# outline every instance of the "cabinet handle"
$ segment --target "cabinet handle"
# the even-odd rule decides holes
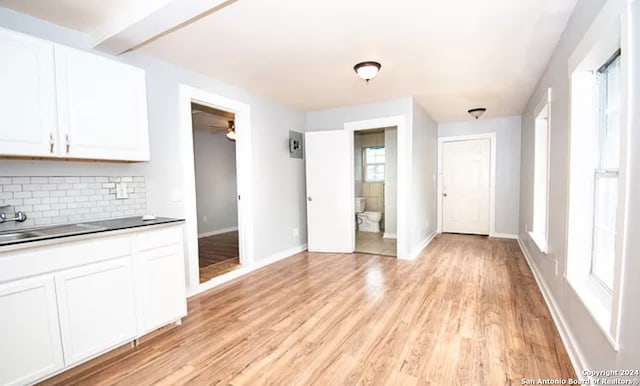
[[[66,134],[65,137],[65,143],[66,149],[66,153],[69,153],[70,149],[70,141],[69,134]]]
[[[50,147],[50,153],[53,153],[54,151],[54,142],[53,133],[50,133],[49,143]]]

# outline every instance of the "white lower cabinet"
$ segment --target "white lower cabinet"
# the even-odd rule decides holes
[[[64,367],[62,345],[60,336],[54,279],[52,275],[47,275],[6,283],[0,285],[0,385],[21,385],[31,383]]]
[[[55,275],[60,322],[60,329],[63,339],[66,365],[71,365],[135,338],[136,332],[135,307],[131,258],[129,256],[64,271]]]
[[[184,259],[181,224],[172,224],[113,236],[106,232],[92,238],[70,239],[66,242],[45,246],[33,246],[5,252],[0,251],[0,283],[0,385],[23,385],[37,382],[108,351],[185,316],[187,312],[184,273]]]
[[[180,245],[172,245],[143,252],[139,254],[136,260],[139,264],[140,292],[141,303],[140,330],[141,334],[154,330],[187,314],[184,272],[183,252]]]

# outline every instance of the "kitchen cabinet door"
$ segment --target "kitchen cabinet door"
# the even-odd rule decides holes
[[[139,266],[139,274],[141,288],[142,302],[141,312],[142,316],[142,331],[139,331],[139,335],[149,332],[162,326],[180,319],[187,314],[186,295],[184,269],[184,257],[181,244],[154,249],[140,253],[137,257]]]
[[[59,327],[55,288],[53,276],[48,275],[0,284],[0,385],[18,385],[29,384],[63,368],[63,353]]]
[[[135,305],[132,273],[130,256],[127,256],[60,272],[55,276],[62,337],[66,364],[69,366],[133,339],[136,333]]]
[[[0,89],[0,155],[25,156],[56,156],[58,143],[55,83],[54,60],[54,47],[53,43],[4,29],[0,29]]]
[[[136,161],[149,160],[149,149],[145,73],[140,69],[103,57],[62,46],[56,44],[55,51],[57,92],[60,120],[59,136],[62,147],[61,157]]]

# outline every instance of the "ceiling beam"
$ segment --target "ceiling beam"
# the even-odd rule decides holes
[[[238,0],[167,0],[165,4],[153,10],[131,9],[123,13],[123,17],[104,25],[98,30],[91,34],[93,42],[92,47],[97,50],[114,55],[118,55],[139,47],[160,37],[223,8]]]

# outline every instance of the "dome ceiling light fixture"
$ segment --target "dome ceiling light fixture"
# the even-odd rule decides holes
[[[377,62],[373,61],[366,61],[358,63],[354,66],[354,70],[357,74],[357,75],[368,83],[372,79],[376,76],[381,69],[381,64]]]
[[[473,108],[468,110],[467,112],[473,117],[477,120],[480,116],[482,116],[484,112],[486,112],[487,109],[483,107],[479,108]]]

